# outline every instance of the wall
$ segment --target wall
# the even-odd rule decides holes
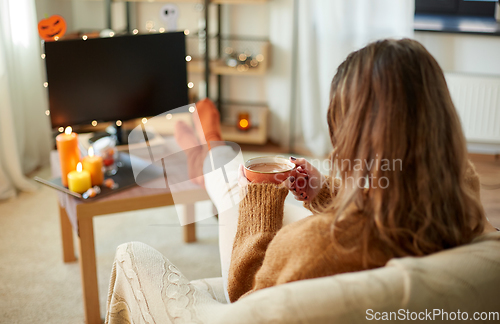
[[[73,8],[72,1],[64,0],[36,0],[35,3],[36,7],[37,19],[39,22],[40,20],[53,15],[56,14],[63,16],[67,22],[68,30],[73,30]]]
[[[496,36],[489,36],[458,34],[435,33],[429,32],[415,32],[415,38],[423,44],[431,53],[436,59],[445,72],[476,74],[490,75],[500,77],[500,37]]]
[[[450,87],[462,86],[461,91],[452,91],[452,97],[459,112],[468,142],[469,151],[476,153],[496,154],[500,153],[500,141],[497,137],[491,137],[491,127],[487,127],[491,122],[492,117],[499,123],[492,127],[500,128],[500,98],[492,104],[490,98],[486,96],[488,91],[482,96],[476,96],[477,100],[469,99],[465,103],[461,94],[465,91],[475,92],[491,88],[497,88],[500,81],[500,36],[491,36],[421,32],[415,32],[415,38],[423,44],[436,59],[443,69],[447,78]],[[481,115],[484,120],[484,130],[490,129],[490,132],[478,133],[478,129],[481,128],[479,119]],[[472,123],[471,116],[478,117]],[[465,96],[469,98],[474,98],[474,96]],[[471,87],[465,87],[467,83]]]

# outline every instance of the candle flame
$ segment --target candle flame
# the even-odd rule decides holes
[[[92,146],[90,146],[88,150],[88,155],[91,157],[95,156],[94,155],[94,150]]]
[[[77,172],[82,172],[82,164],[80,161],[77,165]]]
[[[247,119],[241,119],[239,123],[242,128],[247,128],[249,125],[249,123]]]
[[[70,135],[72,132],[72,128],[73,127],[70,126],[66,127],[65,132],[65,134]]]

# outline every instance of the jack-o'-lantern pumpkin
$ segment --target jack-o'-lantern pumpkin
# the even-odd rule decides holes
[[[38,28],[39,34],[42,39],[46,41],[52,41],[57,40],[63,36],[66,32],[67,26],[66,22],[62,16],[58,15],[52,15],[51,17],[41,20],[38,24]]]

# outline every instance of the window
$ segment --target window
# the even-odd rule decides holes
[[[486,16],[493,17],[495,12],[495,4],[499,0],[415,0],[415,13],[459,15],[464,16]]]

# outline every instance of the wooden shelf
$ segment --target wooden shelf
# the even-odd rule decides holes
[[[261,145],[267,143],[267,131],[263,130],[262,126],[254,127],[247,131],[241,131],[236,128],[236,126],[226,125],[222,125],[221,128],[222,132],[222,136],[225,141],[229,141],[239,143],[250,144],[254,144]]]
[[[210,64],[210,70],[211,74],[220,75],[263,75],[267,72],[267,67],[261,63],[258,67],[254,68],[250,68],[245,71],[240,71],[235,67],[231,67],[226,65],[224,61],[220,60],[212,60]],[[204,73],[205,69],[205,65],[203,60],[193,60],[187,64],[187,71],[191,73]]]
[[[264,55],[264,60],[260,62],[258,66],[254,68],[249,68],[246,70],[238,70],[238,68],[229,66],[221,59],[211,60],[210,65],[210,70],[211,74],[220,75],[251,75],[260,76],[266,74],[269,66],[270,50],[270,43],[267,41],[262,44],[260,50],[260,54]],[[195,73],[204,73],[205,69],[205,62],[201,59],[194,59],[190,62],[188,62],[187,67],[188,72]]]

